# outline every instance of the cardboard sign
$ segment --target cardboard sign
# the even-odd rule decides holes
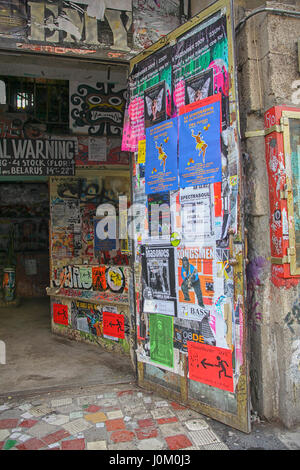
[[[103,334],[108,336],[115,337],[122,339],[126,338],[125,337],[124,319],[124,315],[112,313],[110,312],[103,312]]]
[[[226,391],[234,392],[232,358],[232,352],[231,350],[188,341],[187,343],[189,366],[189,379],[206,384]]]
[[[68,325],[68,307],[67,305],[57,304],[53,304],[53,319],[54,323],[55,323],[63,325]]]

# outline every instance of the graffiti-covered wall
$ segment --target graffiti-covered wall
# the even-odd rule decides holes
[[[76,176],[72,178],[59,177],[50,179],[50,208],[51,226],[50,235],[51,275],[50,287],[46,290],[51,297],[52,327],[54,332],[79,340],[102,345],[107,349],[129,354],[133,339],[129,309],[129,291],[130,273],[128,251],[124,252],[122,242],[116,237],[108,241],[102,230],[106,227],[102,222],[103,218],[97,216],[101,205],[109,204],[119,210],[119,197],[124,196],[129,197],[129,176],[127,171],[115,171],[101,170],[96,172],[77,168]]]

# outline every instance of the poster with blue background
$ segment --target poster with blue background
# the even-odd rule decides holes
[[[178,131],[178,121],[176,117],[162,122],[156,125],[146,129],[146,151],[145,174],[145,190],[146,194],[169,191],[178,189],[178,158],[177,153]]]
[[[222,181],[221,146],[220,138],[221,134],[221,95],[218,94],[182,107],[179,112],[179,167],[180,187],[194,186],[218,182]]]

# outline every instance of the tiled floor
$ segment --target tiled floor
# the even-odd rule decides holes
[[[143,391],[133,385],[112,385],[111,388],[89,393],[81,393],[65,392],[48,394],[37,397],[0,399],[0,450],[150,450],[198,450],[214,449],[227,450],[227,447],[214,432],[209,425],[209,419],[173,401],[163,400],[154,393]]]

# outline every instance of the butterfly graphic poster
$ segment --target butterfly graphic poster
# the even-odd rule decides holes
[[[146,152],[145,175],[145,190],[146,194],[169,191],[178,189],[178,173],[177,152],[178,130],[178,122],[177,118],[173,118],[146,129]]]
[[[144,91],[144,106],[145,124],[145,128],[152,126],[157,123],[164,121],[167,118],[166,113],[166,90],[165,81],[158,83]]]
[[[213,93],[213,71],[214,70],[210,69],[206,71],[186,79],[185,84],[185,103],[188,104],[198,101],[212,95]]]
[[[220,137],[221,135],[221,94],[217,94],[205,99],[181,107],[179,111],[179,169],[180,187],[194,186],[219,182],[222,180],[221,147]]]

